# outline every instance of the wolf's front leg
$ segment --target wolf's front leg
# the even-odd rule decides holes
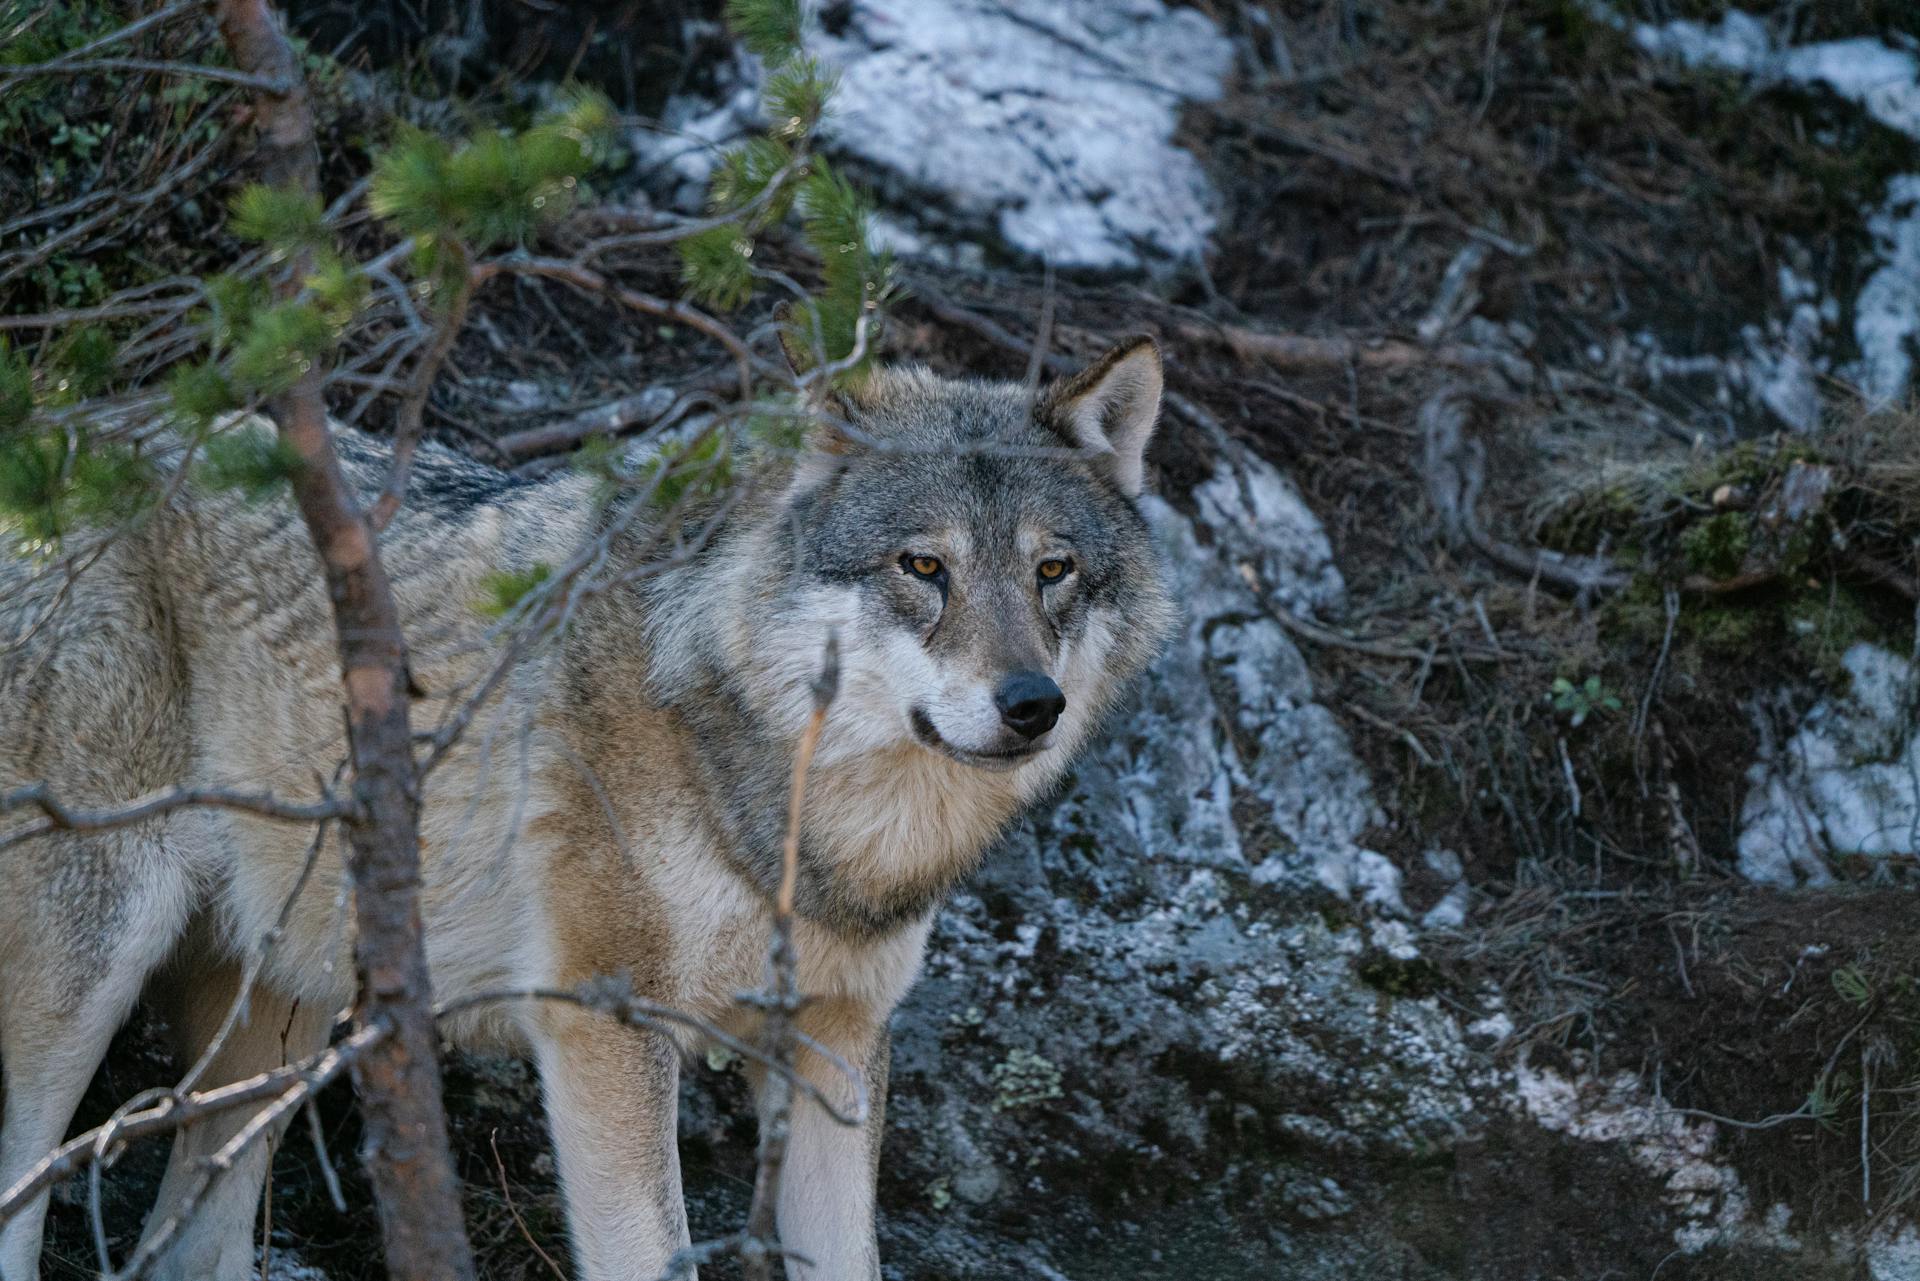
[[[870,1109],[864,1125],[848,1126],[835,1121],[817,1101],[795,1090],[777,1213],[779,1242],[790,1255],[786,1269],[789,1281],[881,1281],[874,1215],[875,1188],[890,1060],[890,1045],[885,1021],[876,1023],[828,1002],[808,1009],[801,1018],[802,1030],[846,1060],[864,1079]],[[852,1113],[857,1093],[845,1074],[811,1051],[802,1050],[795,1066],[845,1113]],[[765,1078],[759,1081],[762,1126],[767,1123]]]
[[[678,1056],[669,1039],[657,1033],[635,1030],[584,1010],[550,1010],[535,1051],[568,1214],[577,1276],[583,1281],[654,1281],[664,1275],[672,1255],[689,1242],[677,1146]],[[691,1268],[678,1276],[693,1278]]]

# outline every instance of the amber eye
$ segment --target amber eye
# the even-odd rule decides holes
[[[912,573],[923,578],[932,579],[939,576],[943,568],[942,562],[936,557],[920,555],[911,555],[904,558],[905,567]]]
[[[1043,561],[1039,564],[1037,571],[1040,579],[1045,583],[1056,582],[1064,577],[1071,569],[1071,564],[1070,560],[1054,558]]]

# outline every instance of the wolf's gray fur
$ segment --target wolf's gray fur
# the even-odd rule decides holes
[[[809,780],[797,930],[804,1031],[865,1073],[874,1106],[865,1134],[846,1130],[804,1101],[796,1112],[779,1219],[784,1244],[815,1261],[792,1276],[878,1278],[871,1209],[889,1014],[914,979],[933,911],[1020,807],[1048,788],[1164,638],[1172,613],[1144,523],[1133,506],[1161,391],[1158,351],[1137,340],[1032,402],[1018,386],[883,371],[835,406],[845,428],[819,433],[801,462],[769,473],[694,557],[645,577],[621,577],[657,551],[645,532],[608,537],[607,590],[582,603],[559,642],[525,660],[425,785],[422,837],[427,944],[439,998],[627,972],[640,995],[742,1029],[733,994],[760,980],[793,755],[826,634],[840,634],[843,679]],[[111,548],[28,640],[0,658],[0,789],[45,779],[69,805],[107,805],[177,782],[309,796],[343,754],[331,620],[314,555],[288,504],[171,503]],[[281,908],[304,862],[309,833],[233,811],[185,810],[118,832],[47,835],[0,852],[0,1061],[6,1086],[0,1189],[12,1184],[58,1141],[109,1039],[144,988],[167,1001],[188,1053],[207,1044],[249,948]],[[572,1227],[577,1276],[653,1278],[686,1237],[673,1116],[679,1057],[694,1039],[631,1031],[566,1006],[534,1005],[467,1020],[451,1031],[466,1043],[528,1049],[539,1065]],[[489,572],[566,562],[608,529],[582,478],[519,483],[432,448],[418,464],[412,501],[382,539],[424,694],[416,723],[433,724],[498,660],[498,642],[473,608]],[[239,1078],[315,1050],[352,994],[349,925],[330,848],[264,971],[248,1024],[225,1043],[206,1084]],[[162,1276],[237,1281],[251,1272],[250,1223],[265,1168],[259,1147],[221,1182],[164,1261]],[[54,599],[22,561],[0,559],[0,636],[18,636]],[[195,1168],[240,1122],[229,1117],[180,1137],[151,1224],[167,1218]],[[0,1281],[34,1278],[45,1198],[0,1233]],[[381,449],[341,432],[345,460],[372,490],[385,464]],[[809,1052],[800,1068],[843,1104],[851,1087]]]

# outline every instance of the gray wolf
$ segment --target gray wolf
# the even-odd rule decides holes
[[[1162,643],[1173,613],[1137,498],[1163,385],[1158,349],[1141,338],[1036,396],[1016,385],[885,369],[844,395],[798,459],[776,460],[697,552],[673,560],[632,531],[610,542],[602,582],[551,645],[522,661],[424,788],[421,826],[427,947],[438,998],[627,974],[640,996],[749,1033],[735,994],[762,981],[793,756],[827,633],[838,630],[843,675],[809,778],[795,924],[805,1033],[864,1072],[873,1107],[864,1133],[798,1101],[777,1222],[795,1279],[877,1281],[873,1205],[891,1012],[915,979],[934,911],[1022,807],[1048,790]],[[313,550],[289,502],[204,496],[167,502],[79,578],[60,611],[0,661],[0,789],[44,779],[71,805],[118,803],[172,783],[240,787],[310,800],[344,753],[331,616]],[[287,899],[312,841],[310,830],[227,810],[192,809],[104,834],[49,833],[0,852],[0,1059],[5,1089],[0,1188],[11,1184],[59,1141],[110,1038],[144,991],[165,1004],[187,1054],[198,1054],[233,996],[245,957]],[[581,1278],[650,1281],[688,1237],[676,1149],[676,1073],[698,1037],[638,1030],[557,1002],[516,1002],[455,1022],[456,1042],[528,1053],[538,1067]],[[418,459],[409,504],[382,537],[420,685],[415,725],[433,725],[497,660],[500,640],[474,606],[493,572],[563,564],[604,530],[608,508],[582,476],[522,483],[432,447]],[[350,917],[330,850],[263,969],[247,1022],[222,1047],[205,1084],[238,1079],[319,1050],[352,994]],[[252,1272],[250,1230],[266,1168],[258,1146],[214,1188],[159,1270],[170,1281],[240,1281]],[[232,1116],[179,1135],[149,1226],[166,1220],[194,1170],[240,1123]],[[0,635],[17,636],[56,588],[0,557]],[[33,1281],[45,1198],[0,1236],[0,1279]],[[385,472],[381,449],[343,429],[341,451],[370,494]],[[852,1087],[809,1050],[798,1066],[846,1108]]]

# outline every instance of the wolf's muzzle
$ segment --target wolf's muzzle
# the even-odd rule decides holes
[[[1004,724],[1026,739],[1032,740],[1052,729],[1065,709],[1066,701],[1062,691],[1052,679],[1038,672],[1025,671],[1011,674],[1001,684],[995,694],[995,702]]]

